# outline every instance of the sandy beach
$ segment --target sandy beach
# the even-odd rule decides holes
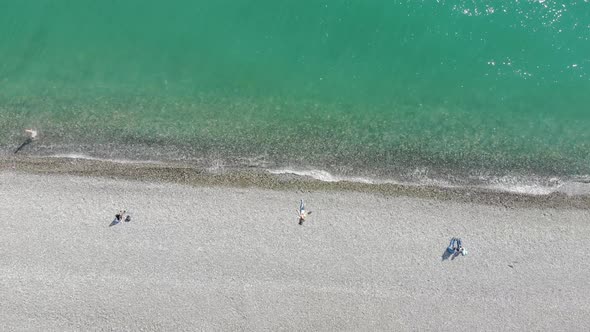
[[[7,170],[0,172],[0,299],[0,324],[3,330],[163,330],[167,331],[220,330],[529,330],[584,331],[590,330],[590,213],[587,209],[501,206],[369,193],[284,190],[200,186],[67,175],[39,175]],[[462,237],[469,255],[443,261],[441,257],[453,235]],[[298,225],[295,210],[301,197],[313,213],[303,226]],[[118,208],[130,209],[134,220],[109,227]]]

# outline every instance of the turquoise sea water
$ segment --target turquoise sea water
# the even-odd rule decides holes
[[[586,1],[495,1],[277,0],[159,1],[22,0],[0,2],[0,144],[7,153],[22,141],[22,128],[33,126],[41,132],[41,139],[21,151],[30,154],[82,153],[87,155],[158,160],[215,160],[229,165],[326,169],[340,174],[384,177],[427,172],[439,177],[483,174],[565,176],[590,174],[590,3]]]

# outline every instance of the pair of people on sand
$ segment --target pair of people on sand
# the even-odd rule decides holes
[[[131,220],[131,218],[129,214],[126,214],[127,211],[125,210],[120,210],[115,216],[115,220],[113,220],[113,223],[118,223],[124,220],[126,222],[132,221]]]
[[[455,257],[460,254],[464,256],[467,255],[467,252],[462,245],[462,242],[460,238],[455,238],[454,236],[451,240],[449,245],[447,249],[448,252]]]

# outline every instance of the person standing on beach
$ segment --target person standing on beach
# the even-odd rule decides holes
[[[30,136],[28,137],[32,140],[35,140],[37,138],[37,134],[38,134],[36,130],[32,129],[25,129],[25,132]]]
[[[38,132],[34,129],[26,129],[25,132],[26,133],[28,137],[27,138],[14,152],[15,154],[17,153],[23,148],[27,145],[31,143],[35,140],[37,139]]]
[[[302,225],[306,218],[306,217],[312,213],[312,211],[306,211],[303,199],[301,199],[299,209],[297,210],[299,221],[299,225]]]

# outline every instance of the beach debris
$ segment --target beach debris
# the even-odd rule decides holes
[[[23,148],[27,145],[31,143],[38,138],[38,131],[34,129],[30,128],[32,129],[25,129],[25,134],[27,135],[27,139],[14,151],[15,155],[17,153]]]
[[[299,209],[297,209],[297,215],[299,219],[299,225],[302,225],[306,218],[306,217],[312,213],[312,211],[306,211],[305,208],[304,200],[302,199],[301,198]]]

